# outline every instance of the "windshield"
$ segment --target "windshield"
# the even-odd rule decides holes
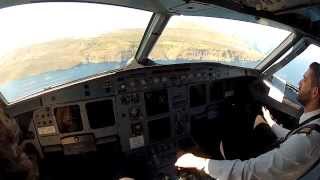
[[[310,46],[299,55],[292,60],[285,66],[275,73],[275,77],[276,76],[282,79],[286,80],[286,82],[292,85],[296,88],[298,89],[299,83],[299,82],[303,77],[303,75],[307,70],[312,62],[317,62],[319,63],[320,47],[316,45],[312,44]]]
[[[151,53],[149,58],[160,64],[190,63],[193,62],[217,62],[232,65],[250,68],[254,68],[261,61],[285,39],[291,32],[263,25],[226,19],[204,17],[182,16],[176,16],[171,18],[168,24]]]
[[[58,85],[119,68],[134,56],[152,14],[153,13],[144,11],[115,6],[84,3],[38,3],[5,8],[0,10],[0,63],[1,67],[0,74],[0,91],[5,98],[9,103],[30,95]]]

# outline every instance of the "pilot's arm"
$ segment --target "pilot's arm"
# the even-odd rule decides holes
[[[282,127],[274,121],[268,109],[264,107],[262,107],[263,116],[266,122],[271,128],[275,135],[279,138],[285,137],[289,131],[288,129]]]
[[[222,180],[245,180],[260,179],[258,180],[267,179],[265,180],[273,179],[286,180],[297,179],[302,175],[317,161],[320,156],[320,134],[317,132],[313,132],[309,135],[301,134],[296,134],[292,136],[280,146],[280,147],[254,158],[245,161],[237,160],[214,160],[197,157],[189,153],[182,156],[178,159],[175,165],[178,167],[191,168],[195,168],[199,170],[203,170],[212,177]]]

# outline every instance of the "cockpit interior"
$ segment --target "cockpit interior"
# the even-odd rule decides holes
[[[18,124],[20,131],[20,144],[36,165],[39,172],[38,178],[44,180],[67,179],[119,179],[126,176],[135,179],[212,179],[203,173],[190,170],[180,171],[173,165],[182,152],[192,152],[215,159],[248,159],[259,155],[255,145],[258,141],[253,134],[254,121],[262,106],[267,106],[279,124],[289,129],[295,128],[303,111],[301,104],[296,100],[300,80],[309,64],[314,61],[319,62],[319,33],[320,1],[258,0],[254,1],[244,0],[213,1],[203,0],[101,0],[57,2],[12,0],[0,2],[0,22],[7,21],[8,29],[4,32],[0,31],[0,39],[4,39],[8,34],[23,31],[27,37],[29,31],[40,37],[31,43],[15,34],[14,43],[0,45],[0,49],[15,43],[23,45],[0,52],[1,75],[0,86],[1,100],[9,117]],[[84,38],[75,32],[75,28],[67,35],[71,38],[53,36],[42,41],[42,34],[31,27],[41,22],[51,30],[55,25],[54,15],[49,9],[53,6],[57,6],[64,19],[70,18],[65,14],[71,14],[71,19],[64,21],[66,27],[73,26],[88,30],[83,26],[89,26],[95,30],[105,23],[105,32]],[[26,13],[37,12],[36,8],[29,11],[22,9],[33,6],[38,6],[40,12],[32,17],[37,20],[35,24],[24,23],[15,30],[10,30],[15,19],[9,17],[16,14],[28,17]],[[121,13],[128,16],[117,19],[120,10],[114,11],[108,16],[101,15],[99,8],[106,7],[112,9],[121,8]],[[72,3],[80,4],[81,19],[74,20]],[[84,24],[91,21],[91,15],[95,12],[100,19],[94,24]],[[65,27],[61,24],[57,29],[49,32],[60,34]],[[86,13],[85,7],[97,5],[97,9]],[[142,11],[148,15],[142,21],[135,20],[145,15],[134,11]],[[51,19],[36,19],[47,14]],[[17,7],[16,12],[8,12]],[[127,14],[125,10],[135,10]],[[223,141],[223,154],[220,148]],[[223,19],[230,21],[225,25]],[[84,25],[80,27],[75,20]]]

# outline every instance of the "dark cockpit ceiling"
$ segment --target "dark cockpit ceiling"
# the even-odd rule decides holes
[[[298,30],[315,36],[319,35],[319,22],[320,13],[319,8],[320,0],[219,0],[215,1],[207,0],[131,0],[81,0],[73,1],[69,0],[68,2],[86,2],[93,3],[110,4],[145,10],[157,13],[166,14],[178,14],[202,16],[221,17],[254,22],[285,28],[281,24],[288,25],[286,28],[292,27]],[[0,8],[3,8],[16,5],[41,2],[55,2],[57,1],[27,0],[14,0],[10,1],[4,1],[0,2]]]

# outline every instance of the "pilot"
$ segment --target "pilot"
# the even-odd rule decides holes
[[[35,173],[33,164],[28,157],[23,151],[22,148],[18,145],[18,141],[19,129],[17,125],[14,120],[10,119],[5,113],[2,104],[0,104],[0,179],[7,180],[33,180],[37,179],[36,173]]]
[[[214,178],[222,180],[230,180],[269,179],[289,180],[297,179],[310,170],[320,157],[320,134],[317,130],[306,133],[294,133],[286,138],[283,142],[279,143],[279,147],[273,149],[263,154],[245,161],[237,160],[220,160],[208,159],[196,156],[191,153],[187,153],[183,155],[176,161],[175,166],[183,168],[194,168],[203,171]],[[304,74],[303,78],[299,83],[298,101],[304,106],[304,112],[299,121],[300,125],[307,124],[302,127],[313,125],[318,126],[320,123],[320,118],[318,118],[320,113],[320,64],[315,62],[310,65],[308,69]],[[277,137],[284,137],[289,130],[282,128],[273,121],[269,112],[264,109],[264,117]],[[256,118],[256,125],[262,123],[261,118]]]

